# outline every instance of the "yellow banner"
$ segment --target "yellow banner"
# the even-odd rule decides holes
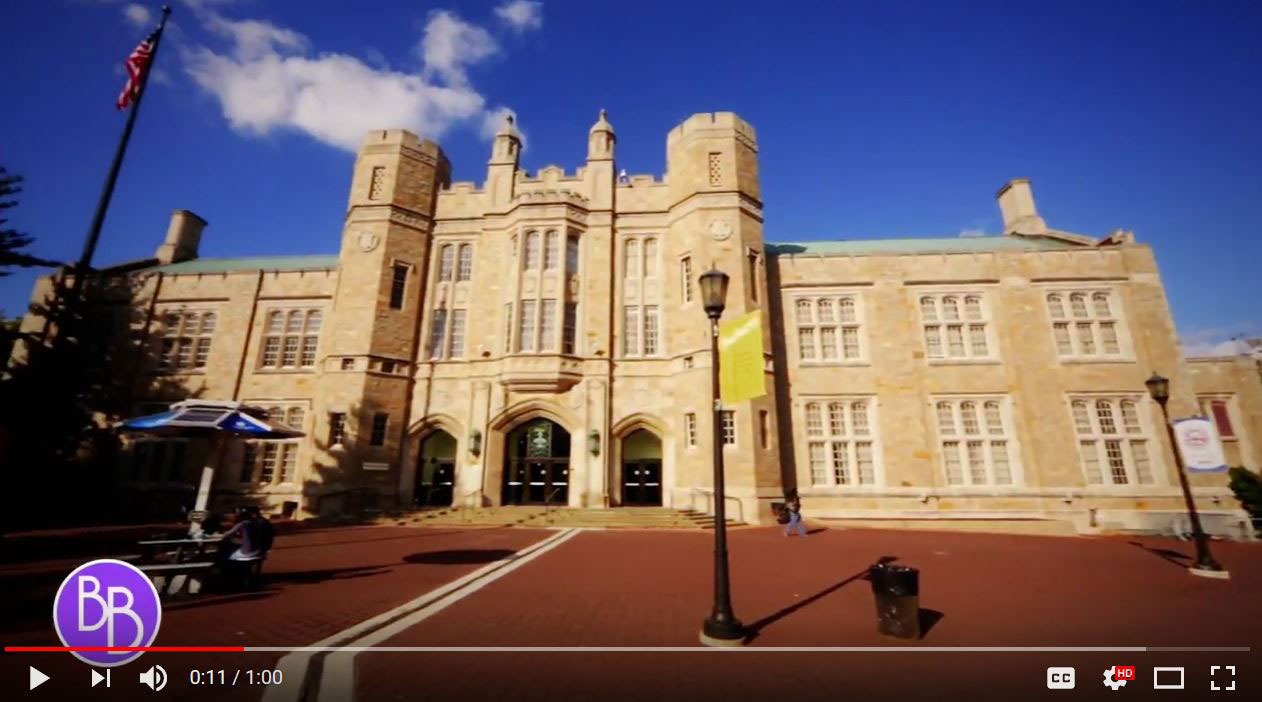
[[[730,405],[765,395],[765,372],[760,311],[756,310],[747,314],[719,323],[720,382],[721,398],[724,405]]]

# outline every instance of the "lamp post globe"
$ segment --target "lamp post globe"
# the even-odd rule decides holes
[[[725,308],[725,301],[730,278],[727,274],[717,269],[713,268],[702,274],[699,279],[699,285],[704,309],[708,317],[715,320],[721,316]]]
[[[1160,404],[1163,408],[1168,400],[1169,396],[1169,380],[1166,378],[1154,372],[1152,376],[1145,382],[1151,397]]]
[[[734,614],[731,603],[726,533],[724,462],[723,410],[720,389],[719,320],[724,310],[729,277],[726,273],[713,268],[700,276],[699,283],[703,306],[710,323],[712,400],[713,404],[712,431],[713,438],[715,543],[714,558],[714,600],[711,614],[704,620],[700,636],[701,643],[711,646],[742,646],[747,636],[744,627]]]

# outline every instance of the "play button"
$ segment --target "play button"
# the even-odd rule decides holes
[[[29,690],[33,690],[45,682],[49,680],[49,677],[31,665],[29,668]]]

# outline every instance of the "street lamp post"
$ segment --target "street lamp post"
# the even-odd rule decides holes
[[[704,621],[700,637],[702,643],[712,646],[742,646],[745,639],[744,628],[733,612],[730,597],[725,508],[723,421],[720,388],[719,351],[718,343],[719,331],[718,323],[724,309],[729,276],[715,268],[700,276],[699,283],[704,310],[710,321],[712,381],[715,543],[714,558],[715,562],[714,601],[711,615]]]
[[[1194,502],[1175,434],[1170,421],[1167,406],[1169,395],[1169,380],[1155,372],[1145,383],[1152,398],[1160,405],[1168,437],[1174,454],[1177,471],[1191,524],[1196,547],[1196,561],[1189,569],[1192,573],[1208,577],[1227,578],[1227,571],[1214,559],[1210,550],[1208,537],[1202,527]]]

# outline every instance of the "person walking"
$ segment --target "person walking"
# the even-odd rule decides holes
[[[795,491],[787,497],[784,509],[789,513],[789,520],[784,529],[784,536],[789,537],[792,531],[796,528],[800,536],[806,537],[807,533],[801,513],[801,506],[800,499]]]

